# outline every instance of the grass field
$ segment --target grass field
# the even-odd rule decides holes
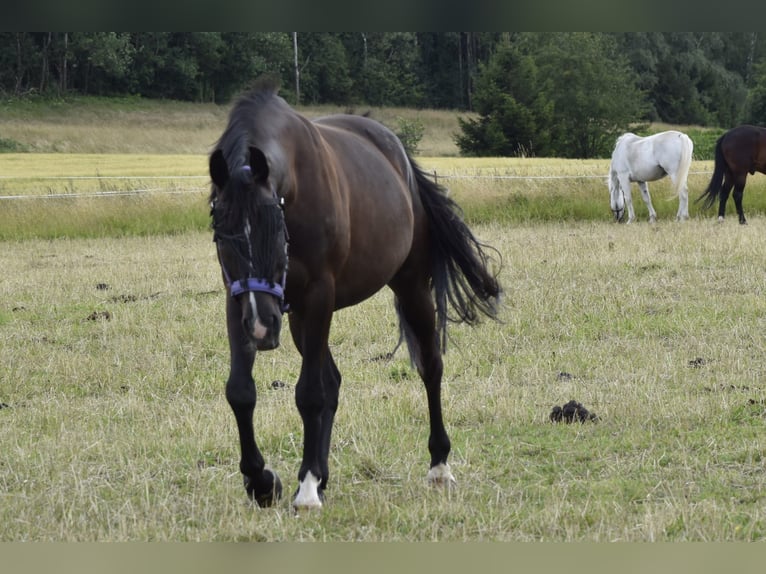
[[[15,153],[0,155],[0,239],[82,237],[176,233],[206,229],[209,223],[207,204],[210,178],[206,175],[207,157],[202,155],[142,154],[68,154]],[[423,168],[445,186],[460,204],[471,223],[518,223],[568,221],[611,221],[606,177],[609,160],[574,160],[534,158],[466,158],[421,156],[416,159]],[[714,218],[716,209],[705,211],[695,201],[707,185],[713,166],[710,161],[694,161],[689,179],[691,217]],[[660,219],[673,219],[679,205],[668,179],[650,183],[654,206]],[[747,216],[766,214],[766,177],[757,174],[749,178],[744,201]],[[634,206],[639,220],[647,220],[647,209],[634,185]],[[733,204],[730,200],[727,215],[736,217]]]
[[[752,176],[745,193],[746,227],[730,217],[722,224],[693,204],[690,222],[672,222],[677,206],[666,180],[650,185],[660,221],[651,226],[636,191],[637,224],[617,226],[609,213],[605,160],[466,159],[439,150],[450,127],[424,146],[418,161],[450,189],[477,233],[501,252],[504,304],[500,323],[451,327],[444,382],[445,419],[453,442],[451,462],[459,487],[448,493],[427,488],[427,424],[425,393],[403,350],[388,362],[374,359],[395,347],[398,333],[389,291],[334,317],[331,345],[344,379],[333,447],[327,505],[321,512],[294,516],[289,504],[299,466],[302,429],[292,395],[300,364],[286,332],[280,349],[257,356],[255,375],[260,396],[254,422],[268,463],[281,474],[287,496],[276,508],[261,510],[246,501],[239,473],[236,428],[222,390],[229,366],[223,316],[224,295],[208,225],[206,154],[226,118],[219,108],[146,105],[128,100],[50,107],[2,107],[0,142],[13,141],[32,153],[0,153],[0,197],[0,234],[0,541],[761,541],[766,539],[765,387],[766,265],[766,177]],[[598,415],[598,423],[552,424],[548,413],[573,398]],[[695,160],[689,185],[692,199],[703,191],[713,164]]]
[[[501,323],[452,328],[446,361],[444,399],[458,489],[448,494],[425,486],[427,422],[423,388],[401,351],[390,363],[372,360],[396,345],[395,317],[388,292],[335,317],[331,346],[345,378],[331,459],[332,475],[324,511],[295,518],[286,500],[275,509],[259,510],[246,501],[239,476],[236,431],[222,392],[228,358],[223,328],[223,293],[208,233],[198,232],[169,236],[3,242],[0,320],[0,429],[3,454],[0,470],[2,540],[498,540],[539,541],[762,540],[766,535],[764,453],[764,320],[764,217],[753,217],[749,226],[703,220],[625,226],[595,222],[477,226],[478,235],[501,249],[505,304]],[[300,363],[288,342],[278,350],[259,355],[255,372],[260,396],[255,420],[263,450],[292,492],[299,463],[301,427],[291,396]],[[598,424],[552,424],[548,418],[552,407],[576,399],[599,416]]]

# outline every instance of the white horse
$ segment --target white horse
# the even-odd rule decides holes
[[[693,142],[687,135],[678,131],[670,130],[642,138],[632,133],[625,133],[617,139],[610,163],[609,183],[611,208],[617,221],[623,221],[626,203],[628,211],[628,223],[634,222],[635,218],[631,193],[631,183],[636,181],[649,211],[649,222],[655,222],[657,215],[652,205],[647,182],[659,180],[669,174],[679,200],[679,206],[676,221],[689,219],[687,178],[692,159]]]

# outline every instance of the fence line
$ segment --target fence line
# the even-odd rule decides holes
[[[427,173],[436,180],[441,179],[488,179],[511,180],[546,180],[569,179],[606,179],[609,174],[591,175],[572,175],[550,176],[535,176],[513,175],[440,175],[434,170]],[[689,175],[695,175],[712,174],[712,171],[699,171],[691,172],[690,170]]]
[[[125,196],[151,194],[165,194],[174,195],[198,193],[209,188],[205,186],[171,190],[161,187],[127,190],[109,190],[78,193],[72,192],[20,195],[0,195],[0,200],[45,199],[91,198]],[[438,174],[436,169],[426,173],[438,183],[438,179],[447,180],[471,180],[549,180],[606,179],[608,174],[598,175],[552,175],[542,176],[520,175],[496,175]],[[109,180],[178,180],[201,179],[210,180],[208,175],[183,175],[179,176],[161,175],[159,176],[0,176],[1,181],[21,180],[40,181]],[[709,175],[713,171],[690,171],[688,175]]]
[[[0,200],[17,200],[42,199],[90,198],[124,196],[139,195],[154,193],[154,194],[175,195],[198,193],[202,191],[207,191],[209,187],[199,187],[197,188],[189,188],[178,190],[169,190],[162,188],[154,188],[130,190],[122,190],[104,191],[85,193],[73,193],[69,192],[50,194],[18,195],[8,195],[0,196]]]
[[[76,180],[121,180],[134,179],[138,180],[171,179],[209,179],[208,175],[161,175],[159,176],[0,176],[0,180],[11,180],[15,179],[22,180],[57,180],[61,181]]]

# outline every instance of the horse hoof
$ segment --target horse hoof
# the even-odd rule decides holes
[[[322,481],[313,475],[312,471],[308,471],[305,477],[300,483],[298,488],[294,496],[292,505],[295,510],[319,509],[323,506],[324,496],[324,491],[318,487]]]
[[[252,479],[246,476],[244,478],[244,485],[248,496],[262,508],[270,507],[282,497],[282,483],[275,471],[268,469],[264,469],[264,476],[269,475],[271,484],[269,488],[260,493],[256,492]]]
[[[452,474],[448,463],[440,463],[430,468],[427,477],[428,483],[433,486],[438,487],[444,487],[448,489],[455,487],[457,484],[456,480]]]

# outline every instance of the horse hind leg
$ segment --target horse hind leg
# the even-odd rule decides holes
[[[688,200],[688,186],[686,181],[677,183],[673,180],[674,187],[678,189],[679,206],[676,218],[676,221],[684,221],[689,219]]]
[[[727,173],[724,177],[724,181],[719,193],[719,200],[718,221],[723,222],[725,218],[726,204],[727,202],[734,183],[730,175]],[[741,193],[740,195],[740,201],[741,199]]]
[[[430,433],[428,443],[429,452],[431,457],[427,480],[432,485],[450,487],[457,484],[447,461],[451,448],[450,441],[444,425],[441,398],[441,387],[443,371],[443,362],[435,323],[434,304],[430,291],[425,285],[414,287],[410,284],[400,289],[395,289],[397,310],[405,340],[409,349],[411,359],[425,386],[429,416]]]
[[[744,181],[737,181],[734,187],[732,195],[738,215],[740,225],[746,225],[747,223],[744,213],[743,208],[743,194],[745,185]]]

